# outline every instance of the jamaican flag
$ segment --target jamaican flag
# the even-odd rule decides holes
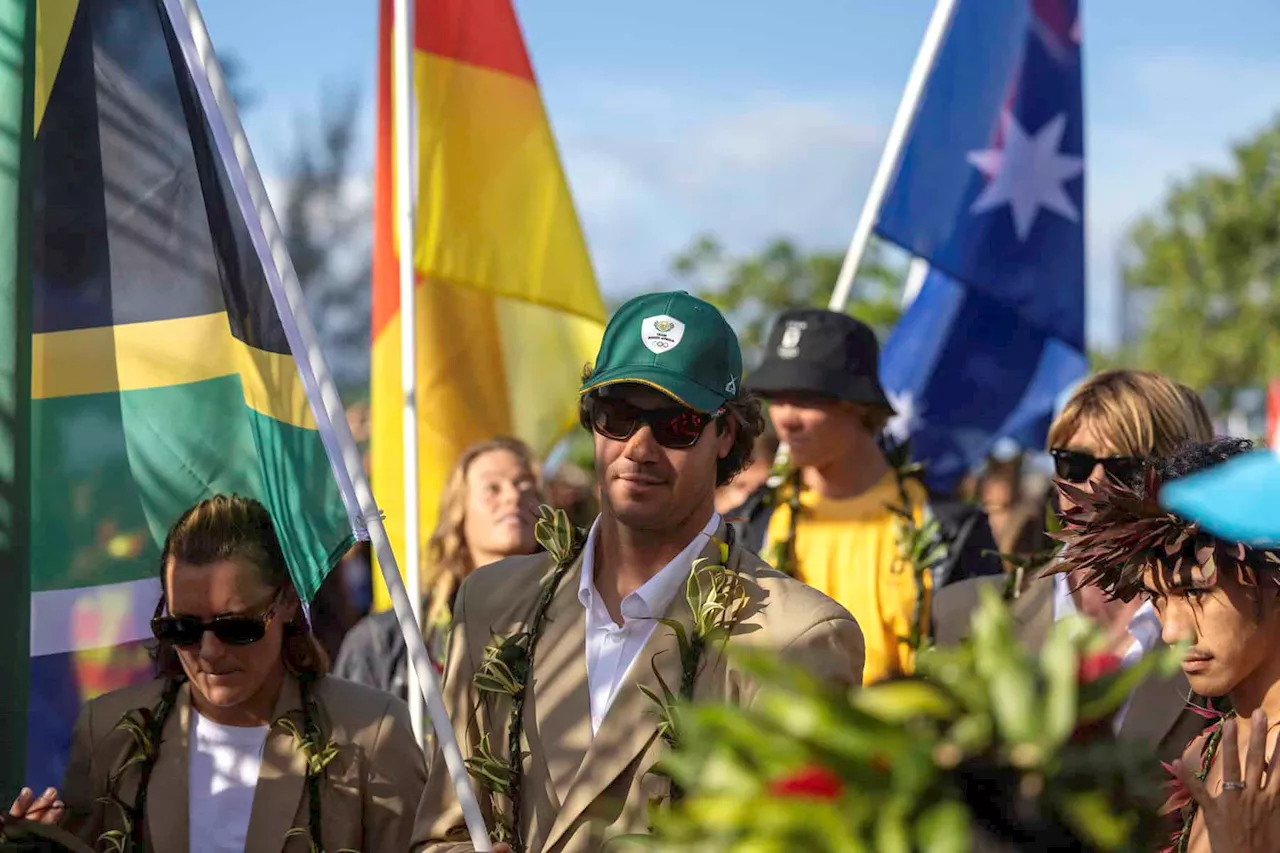
[[[23,521],[15,536],[29,593],[29,667],[21,686],[27,709],[25,783],[40,786],[59,782],[75,714],[86,699],[151,675],[145,643],[158,594],[159,548],[169,527],[188,506],[217,492],[255,496],[271,509],[300,592],[308,598],[351,543],[351,528],[278,312],[163,0],[0,0],[19,19],[22,7],[36,8],[28,89],[3,88],[17,103],[0,104],[0,119],[30,109],[31,137],[14,141],[31,184],[26,206],[0,185],[0,203],[13,196],[10,223],[29,228],[29,256],[18,279],[14,322],[24,330],[29,368],[19,400],[28,471],[15,492]]]

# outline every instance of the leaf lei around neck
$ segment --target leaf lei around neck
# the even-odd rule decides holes
[[[885,459],[894,475],[899,502],[886,508],[895,515],[896,570],[910,569],[915,579],[916,591],[909,635],[899,639],[915,651],[928,644],[929,636],[925,618],[927,589],[925,576],[947,559],[948,549],[939,522],[933,518],[921,524],[916,521],[915,508],[907,485],[910,480],[922,481],[925,473],[924,464],[911,461],[910,442],[901,442],[884,448]],[[788,506],[789,516],[786,537],[770,545],[770,562],[776,570],[797,578],[799,569],[795,548],[799,517],[803,510],[801,496],[803,485],[801,470],[791,465],[789,456],[780,456],[770,474],[764,501],[771,507]]]
[[[533,672],[537,643],[544,629],[547,611],[563,579],[585,545],[586,532],[572,524],[566,512],[543,505],[534,536],[553,559],[553,568],[543,581],[532,616],[523,628],[505,637],[497,637],[485,648],[482,661],[472,679],[480,700],[509,698],[509,713],[506,734],[507,748],[505,757],[494,752],[490,737],[500,725],[495,718],[494,729],[484,732],[473,756],[464,760],[469,772],[487,792],[494,821],[491,841],[508,843],[518,853],[525,849],[521,825],[523,764],[527,753],[522,750],[525,702],[529,680]],[[510,813],[504,815],[497,803],[497,796],[504,796],[510,802]]]
[[[321,787],[328,765],[341,754],[338,744],[331,738],[325,739],[320,726],[318,707],[309,683],[305,681],[299,683],[302,703],[302,727],[287,716],[283,716],[272,722],[272,728],[280,728],[292,736],[296,746],[303,755],[306,763],[305,780],[308,803],[308,825],[304,827],[294,827],[285,834],[285,838],[300,837],[306,839],[310,853],[324,853],[322,834]],[[359,853],[349,848],[342,848],[336,853]]]
[[[677,706],[692,702],[696,682],[706,650],[716,644],[727,645],[734,629],[744,613],[749,600],[744,580],[738,572],[728,567],[734,528],[728,527],[729,542],[714,540],[720,557],[719,563],[703,558],[694,561],[685,587],[685,600],[693,618],[689,630],[678,620],[663,618],[656,620],[675,634],[681,662],[681,678],[677,695],[658,672],[656,659],[650,662],[662,695],[641,684],[637,687],[658,707],[658,733],[670,749],[677,749],[682,745]],[[683,791],[672,781],[670,798],[673,802],[682,799]]]
[[[909,481],[922,483],[925,473],[924,463],[912,462],[909,442],[902,442],[888,449],[886,458],[894,475],[900,503],[887,507],[895,516],[895,539],[897,559],[893,570],[909,569],[913,575],[915,589],[910,634],[899,640],[916,652],[930,643],[930,632],[926,623],[926,598],[928,587],[928,575],[948,558],[949,547],[942,533],[941,525],[936,518],[930,518],[921,524],[916,521],[915,507],[909,491]]]
[[[120,813],[123,829],[107,830],[98,836],[97,843],[107,853],[132,853],[149,849],[143,838],[147,792],[152,771],[158,758],[164,726],[175,708],[179,691],[187,679],[183,677],[169,677],[166,681],[161,697],[154,707],[128,710],[113,728],[130,734],[132,744],[121,765],[108,775],[108,793],[96,801],[113,807]],[[319,726],[318,708],[310,684],[301,681],[302,721],[301,727],[286,715],[271,723],[271,728],[280,728],[293,736],[296,744],[306,759],[306,787],[308,799],[308,827],[293,827],[284,838],[299,836],[306,838],[310,853],[325,853],[319,836],[322,824],[320,787],[327,767],[339,754],[339,748],[332,738],[325,742]],[[125,803],[119,793],[126,770],[137,766],[139,775],[137,795],[132,805]],[[344,848],[336,853],[359,853]]]
[[[133,742],[121,765],[109,774],[107,794],[97,799],[98,803],[115,808],[120,815],[123,829],[105,831],[97,837],[97,844],[108,853],[125,853],[146,848],[143,838],[147,792],[152,771],[158,756],[163,729],[176,704],[179,690],[186,681],[185,677],[167,677],[161,696],[154,707],[127,710],[113,728],[128,733]],[[120,794],[120,789],[127,769],[137,766],[139,775],[137,793],[133,804],[126,804]]]
[[[1227,719],[1235,715],[1233,711],[1224,714],[1211,726],[1202,754],[1201,766],[1195,773],[1196,778],[1202,783],[1206,782],[1221,741],[1224,726]],[[1184,806],[1181,816],[1183,820],[1181,827],[1175,835],[1173,844],[1166,853],[1187,853],[1195,818],[1198,811],[1198,802],[1193,798]]]
[[[800,497],[802,488],[801,470],[792,465],[789,452],[779,452],[771,468],[763,498],[763,504],[776,510],[779,505],[787,505],[789,512],[787,532],[783,539],[770,544],[770,564],[777,570],[795,578],[797,574],[795,539],[802,506]]]

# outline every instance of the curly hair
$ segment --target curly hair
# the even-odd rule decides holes
[[[757,440],[764,431],[765,421],[759,399],[754,394],[745,394],[735,400],[726,401],[725,408],[726,414],[716,423],[720,434],[731,424],[735,431],[733,444],[728,455],[717,461],[717,487],[726,485],[751,465]]]
[[[760,399],[753,393],[742,393],[735,399],[725,400],[723,415],[716,420],[718,434],[722,434],[732,426],[734,433],[734,440],[729,452],[725,457],[718,460],[716,471],[716,488],[726,485],[751,465],[757,440],[765,430],[765,420]],[[591,401],[601,389],[597,389],[579,398],[579,423],[587,432],[592,432],[590,409]],[[587,365],[583,372],[584,385],[593,374],[593,366]]]

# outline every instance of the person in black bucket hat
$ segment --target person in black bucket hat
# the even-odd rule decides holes
[[[727,517],[738,520],[745,542],[777,567],[809,583],[847,607],[862,627],[867,646],[864,680],[867,684],[913,668],[913,650],[899,639],[928,624],[927,609],[931,588],[952,580],[1002,572],[986,517],[978,507],[929,495],[917,480],[900,480],[882,450],[881,435],[894,411],[878,377],[879,345],[875,334],[865,323],[843,313],[818,309],[796,309],[783,312],[772,328],[761,365],[745,377],[744,388],[769,402],[769,415],[789,455],[789,476],[773,478]],[[916,611],[920,595],[913,573],[898,570],[897,517],[889,507],[902,506],[904,490],[918,523],[936,518],[948,555],[925,582],[924,607]]]
[[[746,380],[746,388],[762,397],[806,394],[879,409],[887,417],[893,415],[893,408],[882,387],[878,375],[879,345],[873,330],[855,318],[839,312],[817,309],[797,309],[784,312],[775,323],[768,340],[764,361]]]

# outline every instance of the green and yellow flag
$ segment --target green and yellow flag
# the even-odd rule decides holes
[[[259,498],[272,512],[299,590],[307,599],[352,542],[352,530],[285,332],[166,8],[159,0],[38,0],[32,89],[34,146],[30,151],[31,206],[9,208],[31,232],[30,273],[21,281],[28,315],[17,320],[29,330],[29,479],[23,490],[30,516],[25,534],[30,593],[27,784],[57,784],[76,712],[84,700],[151,674],[144,647],[158,594],[158,555],[165,533],[185,508],[217,492],[234,492]]]

